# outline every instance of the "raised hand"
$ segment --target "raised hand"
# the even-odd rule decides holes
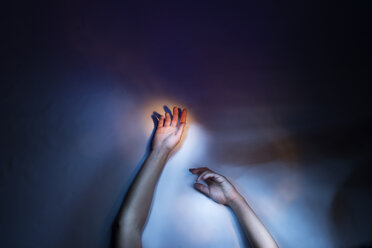
[[[173,121],[169,113],[165,113],[165,117],[160,115],[158,126],[156,131],[154,135],[153,144],[153,149],[155,150],[159,149],[169,151],[173,150],[180,141],[186,124],[187,110],[185,109],[182,110],[180,121],[178,121],[179,112],[176,106],[173,109]]]
[[[227,178],[213,171],[206,167],[200,167],[202,168],[189,169],[191,173],[199,175],[196,180],[196,183],[194,183],[194,187],[199,191],[212,199],[218,203],[226,205],[230,205],[233,201],[241,196],[232,184],[228,180]],[[201,180],[204,180],[208,186],[207,186],[198,182]]]
[[[174,117],[172,122],[169,114],[160,117],[158,126],[155,132],[152,145],[152,150],[147,156],[128,191],[122,205],[118,216],[116,246],[119,247],[142,247],[141,237],[148,215],[155,189],[159,178],[172,150],[180,141],[186,122],[186,117],[187,113],[185,109],[182,111],[180,120],[178,124],[179,117],[178,108],[174,106],[173,113]]]

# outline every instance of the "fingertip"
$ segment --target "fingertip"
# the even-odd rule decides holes
[[[187,111],[185,107],[182,112],[180,122],[186,122],[187,115]]]
[[[178,115],[178,109],[175,105],[173,108],[173,114],[176,115]],[[177,116],[177,117],[178,117],[179,116]],[[177,119],[178,121],[178,118]]]
[[[195,183],[192,185],[196,188],[200,188],[200,183]]]

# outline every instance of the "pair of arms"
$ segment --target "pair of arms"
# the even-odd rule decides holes
[[[158,180],[171,152],[177,145],[180,141],[186,124],[186,120],[187,112],[185,108],[180,114],[178,108],[174,106],[173,111],[173,121],[169,113],[165,113],[165,117],[160,115],[158,126],[154,135],[152,149],[149,155],[145,161],[128,191],[119,213],[118,218],[115,243],[116,247],[133,248],[142,247],[141,237],[151,204],[155,188]],[[223,204],[231,208],[236,215],[250,241],[254,247],[277,247],[277,245],[268,231],[257,217],[245,200],[228,180],[223,176],[205,167],[200,168],[190,169],[190,172],[198,176],[194,185],[197,190],[209,197],[218,203]],[[199,183],[202,179],[207,185]],[[179,114],[182,115],[178,121]]]

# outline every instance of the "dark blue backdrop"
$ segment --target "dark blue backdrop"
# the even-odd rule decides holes
[[[229,167],[248,174],[253,167],[284,181],[295,171],[297,190],[288,200],[298,211],[306,211],[312,223],[310,229],[295,216],[284,218],[280,225],[289,226],[298,232],[291,234],[286,229],[273,231],[282,247],[347,247],[372,244],[372,227],[369,221],[372,205],[370,197],[372,187],[369,168],[370,126],[369,92],[366,86],[370,79],[368,69],[370,39],[368,35],[370,3],[346,3],[306,2],[284,3],[264,1],[258,3],[220,2],[175,3],[141,2],[133,3],[72,1],[58,4],[52,1],[44,3],[30,2],[5,3],[1,20],[1,93],[0,247],[108,247],[110,228],[129,180],[144,153],[151,123],[151,108],[160,106],[152,103],[162,101],[167,104],[179,103],[188,108],[195,122],[209,133],[207,161],[229,174]],[[279,163],[288,173],[282,174],[266,164]],[[243,179],[239,182],[249,195],[249,187]],[[279,210],[290,215],[291,207],[284,207]],[[281,193],[292,192],[290,182]],[[317,237],[316,228],[326,231]],[[311,243],[300,244],[305,239]]]

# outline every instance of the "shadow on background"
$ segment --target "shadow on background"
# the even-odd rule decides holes
[[[356,247],[372,247],[372,244],[370,240],[370,230],[372,230],[372,225],[368,215],[372,209],[372,203],[371,199],[372,191],[372,172],[369,161],[364,161],[355,163],[352,171],[338,188],[332,201],[330,212],[332,223],[332,229],[335,242],[337,247],[352,247],[353,245]]]

